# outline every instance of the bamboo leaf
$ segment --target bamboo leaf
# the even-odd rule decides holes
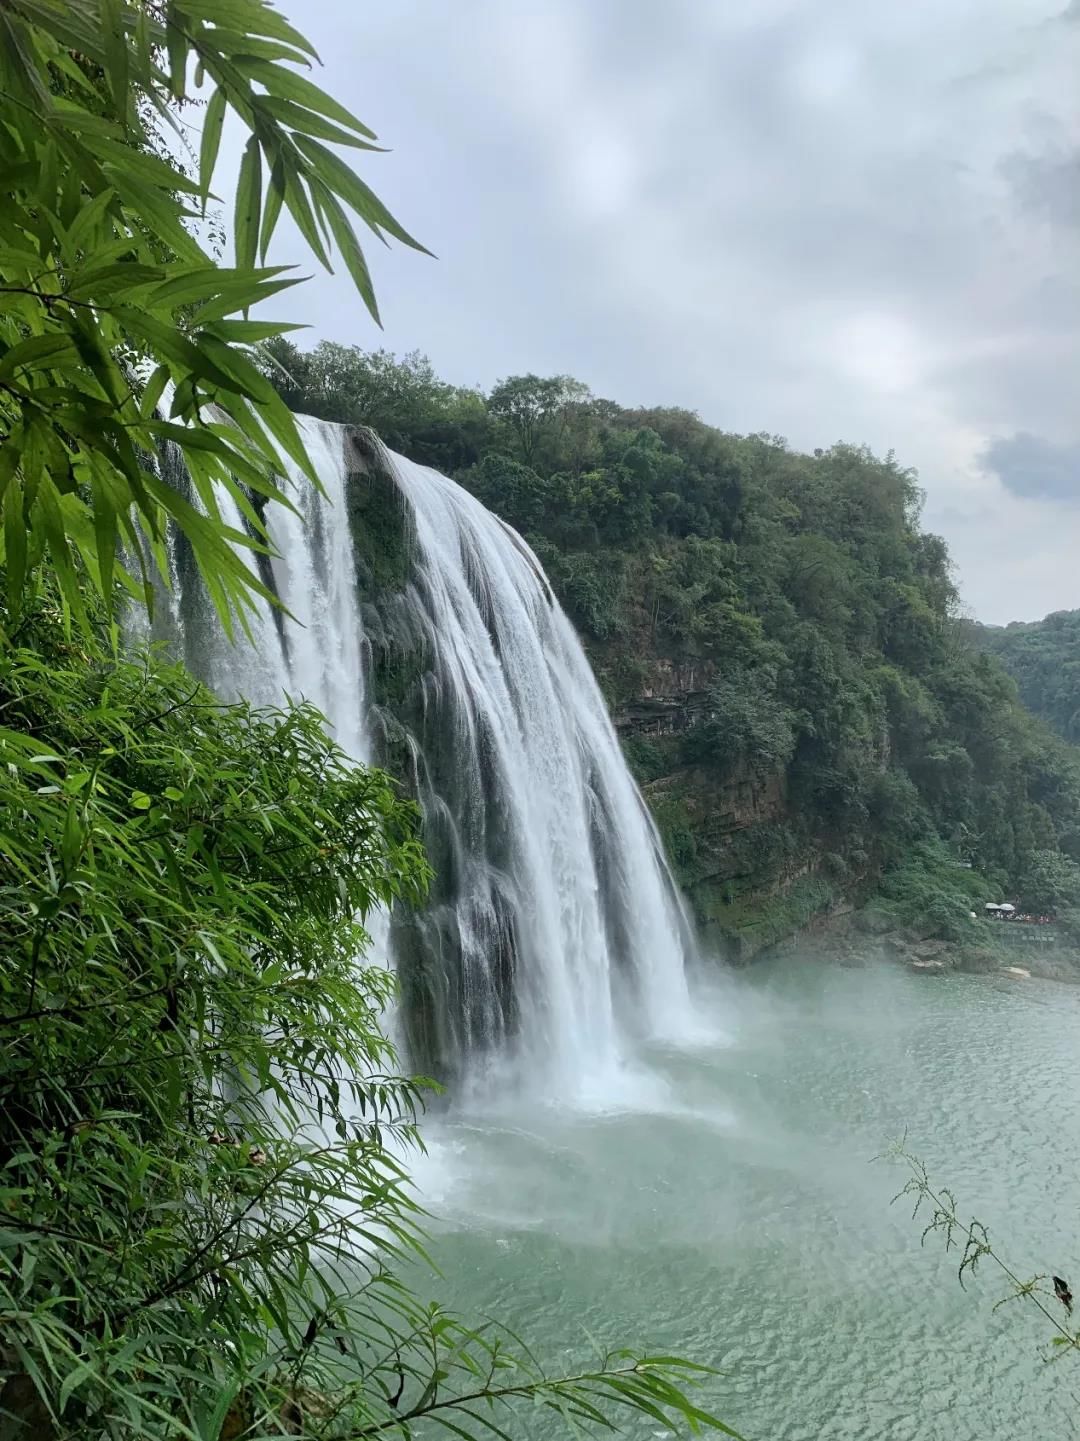
[[[28,551],[26,523],[23,512],[24,497],[18,479],[13,477],[5,489],[3,497],[3,509],[5,552],[4,557],[8,603],[13,612],[17,612],[21,595],[25,584]]]
[[[363,252],[357,240],[352,227],[335,198],[328,190],[320,188],[316,193],[321,208],[327,219],[339,252],[369,312],[377,325],[381,324],[374,288]]]
[[[128,49],[122,23],[122,0],[100,0],[103,37],[106,60],[106,68],[112,90],[115,108],[122,118],[126,119],[130,103],[128,67]]]
[[[188,61],[188,44],[182,28],[170,15],[166,21],[166,45],[169,63],[170,89],[172,97],[177,100],[183,99],[186,92],[186,81]]]
[[[249,345],[291,332],[308,328],[302,325],[284,322],[241,320],[223,320],[212,324],[209,328],[209,332],[219,339],[231,343]]]
[[[249,0],[183,0],[182,8],[184,13],[215,25],[232,26],[240,33],[267,37],[282,41],[301,53],[317,61],[319,57],[310,42],[290,25],[280,14],[265,3],[252,4]]]
[[[117,509],[111,494],[107,480],[94,465],[90,476],[93,501],[93,515],[100,588],[107,609],[111,609],[117,533]]]
[[[332,267],[316,222],[302,178],[296,171],[286,167],[285,176],[285,204],[300,230],[302,235],[325,268],[332,271]]]
[[[90,241],[117,198],[116,191],[111,187],[106,187],[89,202],[81,207],[68,229],[68,259],[73,262],[78,251]]]
[[[431,252],[404,230],[370,188],[335,154],[313,138],[299,135],[294,138],[298,147],[309,159],[317,176],[336,193],[382,238],[381,231],[385,230],[403,243],[429,256]]]
[[[43,362],[58,362],[62,359],[78,359],[78,351],[70,335],[63,333],[52,333],[29,337],[9,349],[0,360],[0,379],[11,379],[23,366],[39,366]]]
[[[226,92],[219,86],[212,95],[204,113],[200,152],[199,171],[202,207],[205,212],[208,201],[219,149],[226,109]]]
[[[271,95],[294,102],[305,109],[314,111],[373,142],[377,135],[353,116],[349,110],[324,92],[306,77],[284,67],[267,63],[264,59],[238,56],[235,61],[237,68],[251,79],[263,84]]]
[[[265,263],[271,239],[275,229],[285,195],[286,171],[284,164],[280,158],[276,158],[272,166],[261,227],[259,248],[260,260]]]
[[[253,134],[246,145],[239,173],[234,214],[236,263],[239,268],[254,268],[257,253],[261,202],[261,153],[258,138]]]
[[[291,101],[273,95],[259,98],[256,103],[257,110],[271,116],[276,120],[306,135],[316,136],[324,140],[350,147],[385,153],[385,148],[376,145],[361,135],[338,126],[316,112]]]

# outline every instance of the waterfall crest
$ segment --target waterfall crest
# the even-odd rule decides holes
[[[289,615],[260,611],[253,625],[255,645],[228,642],[180,556],[173,559],[178,585],[168,620],[189,665],[222,694],[265,701],[304,697],[323,710],[340,744],[357,759],[378,761],[409,779],[423,811],[425,840],[436,875],[430,903],[421,914],[394,916],[387,939],[403,988],[401,1025],[414,1067],[460,1081],[506,1062],[552,1095],[579,1094],[620,1067],[625,1037],[635,1031],[676,1037],[686,1029],[689,1010],[685,974],[693,939],[652,823],[627,768],[602,698],[579,642],[526,543],[456,483],[332,424],[303,418],[299,423],[325,492],[321,496],[301,475],[290,475],[297,514],[276,506],[268,516],[274,551],[272,581]]]

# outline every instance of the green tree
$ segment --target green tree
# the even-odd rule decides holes
[[[523,533],[531,533],[541,526],[554,497],[556,487],[525,464],[501,453],[487,453],[478,464],[462,472],[461,481],[485,504]]]
[[[1021,900],[1025,908],[1036,911],[1054,913],[1060,910],[1075,910],[1080,907],[1080,864],[1056,850],[1035,850],[1028,860],[1022,882]]]
[[[541,377],[530,374],[511,377],[498,383],[488,396],[488,407],[491,414],[506,426],[524,464],[532,465],[541,448],[559,443],[571,425],[572,407],[589,399],[588,387],[568,376]]]
[[[1016,681],[1022,699],[1029,708],[1044,719],[1063,738],[1076,744],[1080,740],[1080,611],[1055,612],[1039,622],[1010,624],[1006,627],[971,626],[971,637],[976,644],[996,655]]]
[[[736,668],[717,681],[710,690],[704,714],[687,739],[688,752],[694,759],[707,760],[722,774],[740,772],[762,779],[783,772],[794,751],[795,739],[791,716],[778,694],[776,672]]]
[[[384,350],[369,351],[324,341],[305,353],[281,336],[266,343],[267,377],[291,409],[325,419],[370,427],[385,444],[417,461],[454,471],[475,461],[490,442],[492,424],[480,393],[456,388],[438,379],[427,357],[415,351],[399,359]]]

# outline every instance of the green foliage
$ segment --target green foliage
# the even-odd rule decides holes
[[[775,674],[765,670],[747,670],[737,667],[714,683],[710,690],[704,717],[689,735],[686,750],[691,759],[711,764],[721,774],[739,772],[766,778],[783,769],[792,757],[795,741],[791,715],[777,695]]]
[[[463,481],[479,500],[524,534],[532,533],[543,525],[546,511],[555,501],[555,486],[544,480],[526,464],[500,452],[486,454],[480,462],[463,473]]]
[[[367,942],[362,922],[375,905],[419,897],[426,875],[412,814],[380,773],[349,767],[308,708],[281,713],[220,706],[180,668],[108,659],[66,642],[58,609],[41,606],[0,661],[4,729],[0,735],[0,927],[5,964],[0,983],[0,1186],[5,1202],[0,1244],[0,1373],[29,1376],[50,1413],[76,1434],[178,1435],[203,1429],[220,1396],[246,1388],[246,1404],[267,1415],[298,1385],[324,1385],[325,1367],[299,1345],[310,1319],[332,1331],[368,1285],[385,1287],[372,1247],[381,1230],[405,1240],[414,1208],[386,1140],[411,1137],[416,1086],[393,1076],[394,1055],[378,1028],[391,981],[383,971],[356,963]]]
[[[416,461],[446,470],[456,470],[478,459],[482,445],[489,441],[492,427],[480,395],[440,382],[426,357],[415,351],[399,360],[384,350],[369,352],[324,341],[306,353],[281,337],[269,341],[263,349],[266,373],[291,408],[325,419],[372,428],[389,447],[403,451]]]
[[[419,899],[427,877],[412,812],[381,773],[348,765],[309,708],[279,712],[220,705],[182,670],[145,659],[120,662],[66,636],[59,607],[37,604],[0,661],[0,927],[6,964],[0,979],[0,1197],[0,1407],[33,1437],[117,1435],[215,1438],[272,1432],[346,1438],[410,1430],[427,1417],[465,1434],[514,1401],[530,1400],[587,1424],[607,1425],[612,1406],[627,1405],[658,1420],[723,1427],[686,1397],[695,1369],[677,1360],[614,1354],[571,1378],[550,1378],[495,1329],[475,1330],[412,1296],[391,1268],[421,1243],[401,1156],[414,1137],[418,1085],[400,1078],[379,1021],[393,982],[383,968],[363,965],[364,919],[376,904]]]
[[[335,247],[374,316],[376,303],[349,210],[377,235],[419,248],[372,192],[323,141],[373,151],[373,133],[302,74],[316,56],[306,41],[264,0],[171,0],[161,5],[132,0],[14,0],[0,8],[0,161],[6,180],[0,223],[0,497],[3,512],[2,551],[11,605],[46,557],[70,611],[82,617],[84,576],[110,604],[115,576],[151,605],[153,565],[165,575],[164,535],[170,523],[183,531],[223,618],[250,605],[263,586],[235,548],[265,547],[265,526],[249,494],[284,501],[273,480],[287,456],[317,484],[288,409],[254,362],[249,347],[293,327],[248,319],[250,308],[295,282],[264,262],[283,206],[324,265]],[[223,122],[231,112],[250,132],[234,202],[235,269],[216,265],[196,236],[211,190]],[[197,176],[188,175],[165,137],[178,105],[207,91]],[[198,504],[181,494],[143,461],[168,440],[182,452]],[[223,526],[218,495],[229,492],[252,526],[252,537]]]
[[[875,908],[898,925],[915,927],[924,935],[935,935],[953,941],[971,943],[975,938],[972,910],[978,914],[987,901],[999,899],[992,884],[975,870],[958,861],[939,840],[928,840],[909,845],[898,861],[884,874]]]
[[[561,445],[574,427],[576,409],[590,398],[587,387],[567,376],[543,378],[531,374],[502,380],[493,389],[487,401],[490,413],[504,425],[523,463],[531,467],[535,461],[557,457]]]
[[[673,762],[672,747],[664,742],[669,738],[651,739],[635,735],[624,740],[623,749],[631,770],[640,783],[645,784],[662,776],[671,769]]]
[[[917,786],[905,771],[897,769],[884,769],[876,774],[867,786],[867,811],[870,828],[877,840],[882,859],[887,866],[899,864],[908,856],[910,847],[924,838],[931,830],[925,806]]]
[[[1015,622],[1004,628],[972,625],[971,632],[975,643],[998,657],[1016,682],[1023,702],[1067,741],[1080,744],[1080,610],[1051,613],[1039,622]]]
[[[1024,869],[1020,896],[1023,910],[1055,914],[1060,910],[1074,910],[1080,907],[1080,866],[1076,861],[1056,850],[1037,850],[1031,856]]]
[[[617,552],[608,551],[586,552],[564,552],[542,540],[537,542],[537,554],[569,615],[576,625],[588,635],[600,640],[616,635],[619,629],[620,609],[625,582],[625,559]]]

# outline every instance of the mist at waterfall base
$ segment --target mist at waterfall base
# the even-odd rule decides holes
[[[1023,1280],[1038,1273],[1080,1278],[1077,1063],[1080,1052],[1080,992],[1054,983],[958,975],[929,978],[889,965],[854,968],[791,957],[765,961],[694,999],[716,1040],[692,1047],[642,1046],[635,1094],[612,1093],[606,1105],[573,1108],[495,1097],[431,1120],[416,1175],[432,1219],[432,1255],[442,1277],[421,1277],[448,1306],[510,1325],[553,1367],[573,1367],[602,1347],[627,1345],[694,1357],[723,1371],[705,1390],[711,1409],[752,1441],[1049,1441],[1075,1436],[1078,1384],[1072,1356],[1049,1365],[1051,1326],[1026,1300],[1008,1300],[1009,1281],[989,1262],[958,1284],[959,1253],[934,1234],[919,1246],[930,1211],[913,1220],[909,1198],[891,1204],[908,1173],[875,1157],[903,1135],[938,1184],[952,1188],[963,1218],[978,1217]],[[528,1417],[514,1437],[562,1437]],[[663,1436],[654,1423],[632,1423],[631,1436]]]
[[[954,1258],[891,1200],[905,1176],[870,1159],[903,1132],[934,1174],[985,1222],[1021,1275],[1052,1271],[1075,1281],[1077,1182],[1067,1161],[1080,1137],[1075,1081],[1080,997],[1061,987],[772,961],[735,980],[708,966],[695,974],[686,921],[580,647],[525,546],[456,485],[399,459],[394,468],[416,551],[407,587],[385,604],[361,599],[348,514],[349,438],[334,426],[304,421],[305,438],[327,494],[297,483],[298,516],[275,516],[273,581],[294,620],[257,613],[254,646],[228,644],[194,588],[180,582],[164,624],[190,663],[222,694],[276,703],[284,692],[316,702],[351,755],[370,760],[392,743],[408,761],[439,873],[430,910],[392,935],[376,923],[376,947],[400,947],[423,1024],[395,1023],[453,1077],[453,1094],[424,1124],[428,1153],[413,1160],[440,1274],[417,1282],[473,1318],[487,1312],[521,1333],[543,1359],[565,1370],[611,1344],[687,1354],[724,1371],[708,1388],[708,1404],[751,1438],[946,1439],[1071,1436],[1075,1403],[1067,1365],[1044,1366],[1048,1324],[1023,1302],[992,1309],[1008,1287],[986,1269],[962,1292]],[[420,663],[412,702],[392,717],[364,687],[375,657],[403,644]],[[514,1422],[515,1437],[562,1436],[538,1412]],[[652,1421],[631,1419],[632,1436],[662,1435]]]

